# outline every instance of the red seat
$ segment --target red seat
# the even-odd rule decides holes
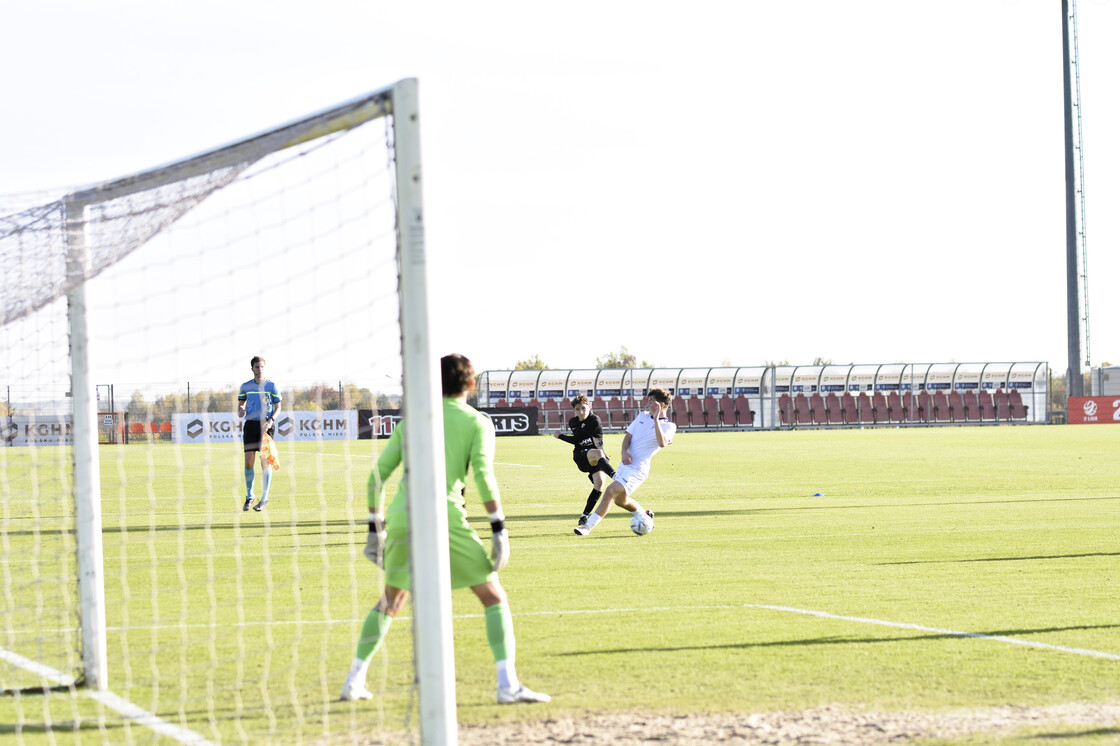
[[[697,395],[689,396],[688,403],[688,408],[690,427],[702,427],[706,426],[704,406],[701,398]]]
[[[916,411],[916,416],[912,419],[916,422],[928,422],[933,411],[933,404],[930,396],[930,392],[924,390],[917,392],[917,403],[912,405]]]
[[[810,399],[803,394],[799,393],[793,397],[793,412],[795,424],[812,424],[811,404]]]
[[[860,423],[871,424],[875,424],[876,420],[876,413],[873,398],[864,392],[860,392],[856,398],[856,405],[858,420]]]
[[[742,427],[747,426],[753,427],[755,413],[750,407],[749,399],[743,394],[739,394],[735,399],[735,413],[738,426]]]
[[[994,394],[994,402],[997,419],[1006,421],[1011,419],[1011,411],[1008,394],[997,388]]]
[[[735,400],[729,394],[724,394],[719,400],[718,408],[721,424],[725,427],[732,427],[738,425],[737,421],[735,407]]]
[[[981,420],[996,420],[996,411],[991,392],[987,390],[980,390],[977,395],[979,402]]]
[[[720,425],[719,400],[715,396],[709,395],[705,395],[703,402],[704,411],[707,427],[715,427]]]
[[[129,429],[131,434],[144,434],[144,423],[138,422],[131,422]]]
[[[162,422],[159,429],[161,434],[166,434],[170,435],[172,432],[172,422]]]
[[[931,397],[932,414],[931,420],[947,422],[950,420],[951,413],[950,413],[948,397],[943,391],[937,391]]]
[[[688,413],[687,406],[684,399],[679,395],[675,395],[672,401],[671,412],[672,421],[676,424],[678,428],[688,428]]]
[[[960,392],[954,391],[948,395],[948,404],[950,415],[950,419],[955,422],[960,422],[965,420],[965,414],[963,397]]]
[[[887,417],[881,419],[897,423],[905,421],[907,417],[908,410],[903,396],[896,391],[891,391],[886,397],[886,401]]]
[[[1026,419],[1029,406],[1023,404],[1021,394],[1018,389],[1012,389],[1008,395],[1009,406],[1012,419]]]
[[[840,398],[840,407],[841,421],[845,424],[857,424],[859,421],[859,415],[857,402],[855,397],[849,392],[844,392]]]
[[[794,422],[793,404],[792,399],[788,393],[782,393],[779,398],[778,403],[780,424],[784,425],[788,425]]]
[[[876,423],[884,423],[890,421],[890,415],[889,406],[886,395],[881,392],[874,392],[871,399],[875,414],[874,415]]]
[[[812,420],[814,424],[827,424],[827,415],[823,398],[820,393],[813,393],[809,398],[809,405]]]
[[[827,394],[822,396],[822,414],[816,419],[823,424],[839,424],[841,421],[840,402],[839,398],[832,391]]]
[[[965,391],[962,396],[965,420],[970,421],[979,421],[981,417],[981,409],[979,400],[975,391]]]

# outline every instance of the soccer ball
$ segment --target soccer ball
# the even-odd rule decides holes
[[[630,523],[631,530],[637,535],[641,536],[649,533],[654,527],[654,519],[643,511],[639,511],[634,513]]]

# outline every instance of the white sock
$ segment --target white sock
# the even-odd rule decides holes
[[[645,512],[641,505],[634,501],[635,505],[637,505],[637,507],[635,511],[635,513],[644,514]]]
[[[594,512],[589,515],[587,520],[586,525],[589,531],[595,527],[602,519],[600,515]]]
[[[498,684],[499,688],[510,689],[515,691],[520,688],[520,683],[518,679],[514,665],[508,660],[496,661]]]
[[[353,661],[349,672],[347,676],[347,683],[353,685],[365,686],[366,676],[370,662],[356,656]]]

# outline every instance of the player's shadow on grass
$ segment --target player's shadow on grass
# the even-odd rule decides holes
[[[1098,728],[1090,730],[1067,732],[1058,732],[1034,734],[1028,737],[1025,737],[1021,740],[1048,739],[1054,740],[1115,735],[1120,734],[1120,728],[1110,727],[1105,728]]]
[[[1092,553],[1075,553],[1059,555],[1032,555],[1013,557],[976,558],[964,559],[922,560],[876,563],[881,566],[962,563],[997,562],[1004,562],[1073,559],[1093,557],[1115,557],[1120,556],[1120,552],[1096,552]]]
[[[821,645],[848,645],[971,639],[978,638],[1022,637],[1027,635],[1060,632],[1120,628],[1120,624],[1105,624],[1029,629],[1003,630],[960,634],[936,633],[890,637],[865,637],[835,636],[751,643],[743,643],[716,645],[672,646],[648,646],[641,648],[620,648],[601,650],[584,650],[555,654],[556,657],[583,656],[589,654],[628,654],[656,652],[681,652],[720,649],[728,650],[779,647],[799,647]]]

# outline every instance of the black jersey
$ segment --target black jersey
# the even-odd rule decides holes
[[[574,452],[585,451],[595,448],[602,449],[603,445],[603,430],[600,418],[594,414],[590,414],[586,419],[581,421],[578,417],[573,417],[568,421],[572,435],[560,434],[559,438],[564,441],[570,443],[574,446]]]

